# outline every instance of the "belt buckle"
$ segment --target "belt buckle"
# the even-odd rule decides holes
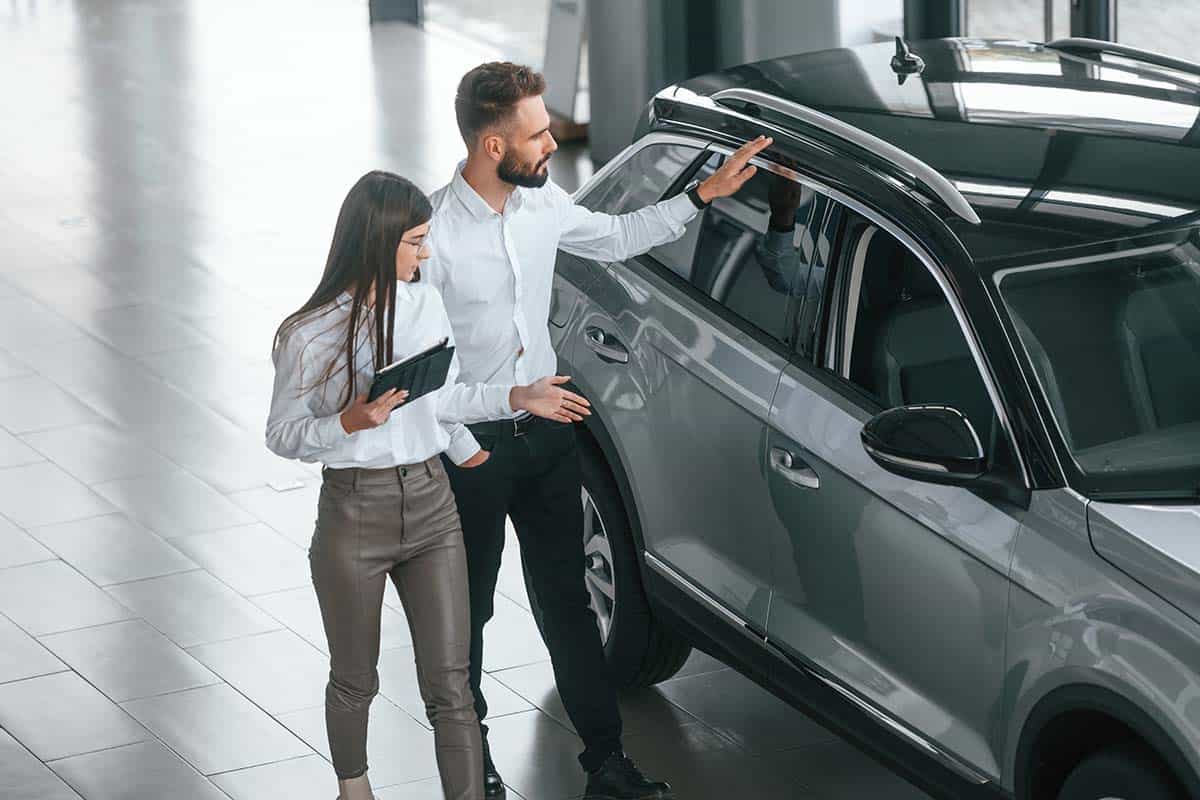
[[[515,418],[512,419],[513,429],[513,439],[522,437],[526,435],[522,429],[520,424],[522,420]]]

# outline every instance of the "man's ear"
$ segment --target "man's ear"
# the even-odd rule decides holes
[[[506,148],[504,137],[498,133],[488,133],[481,136],[480,148],[488,157],[497,162],[502,161],[505,155]]]

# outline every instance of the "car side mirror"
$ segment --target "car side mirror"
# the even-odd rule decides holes
[[[967,417],[955,408],[936,405],[913,405],[890,409],[875,416],[865,424],[861,434],[863,446],[872,459],[889,472],[916,480],[938,484],[961,485],[975,481],[987,471],[986,455],[977,433]]]

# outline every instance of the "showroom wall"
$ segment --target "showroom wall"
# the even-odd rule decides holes
[[[605,109],[603,114],[592,113],[589,133],[594,158],[598,163],[609,159],[629,142],[635,122],[647,99],[658,89],[698,72],[756,60],[812,50],[866,43],[900,31],[902,0],[760,0],[625,0],[620,3],[589,3],[589,72],[592,109]]]

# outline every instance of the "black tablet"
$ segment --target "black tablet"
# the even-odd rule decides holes
[[[391,389],[408,390],[409,394],[404,405],[439,388],[444,385],[455,348],[448,345],[448,339],[444,339],[437,344],[426,350],[390,365],[376,373],[368,395],[368,403]]]

